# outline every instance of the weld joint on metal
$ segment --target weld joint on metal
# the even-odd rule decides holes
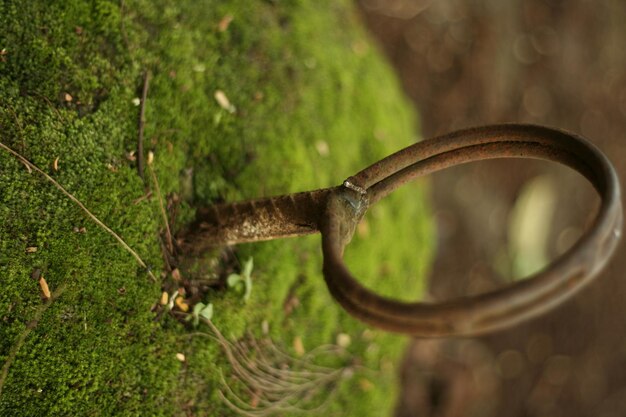
[[[357,192],[362,195],[368,194],[367,193],[367,191],[363,188],[355,184],[354,184],[348,180],[346,180],[343,182],[343,186],[349,189]]]

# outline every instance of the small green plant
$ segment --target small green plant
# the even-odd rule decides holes
[[[193,326],[197,327],[201,318],[206,319],[208,322],[213,316],[213,304],[211,303],[205,304],[199,301],[193,308],[192,313],[185,319],[188,321],[192,321]]]
[[[252,284],[251,275],[253,268],[253,259],[251,256],[244,264],[242,270],[240,274],[230,274],[227,279],[227,283],[228,287],[232,288],[241,293],[243,293],[243,298],[246,303],[250,296],[252,289]]]

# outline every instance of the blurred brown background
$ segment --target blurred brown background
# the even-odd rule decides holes
[[[532,122],[561,128],[586,135],[608,155],[625,181],[626,164],[626,1],[546,0],[358,0],[364,20],[397,71],[407,93],[419,110],[424,138],[463,127],[502,122]],[[398,402],[397,416],[626,416],[626,283],[623,276],[626,260],[623,243],[612,262],[594,284],[551,314],[509,330],[478,339],[413,341],[401,373],[405,393]],[[529,161],[509,160],[470,164],[433,175],[432,191],[438,226],[437,258],[431,274],[431,299],[440,299],[490,290],[558,255],[574,242],[594,214],[598,199],[584,180],[568,170],[551,164]],[[515,224],[535,230],[531,237],[515,235]]]

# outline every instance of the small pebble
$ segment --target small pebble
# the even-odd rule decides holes
[[[351,343],[351,338],[348,334],[344,333],[339,333],[336,338],[336,341],[337,345],[343,348],[347,348]]]

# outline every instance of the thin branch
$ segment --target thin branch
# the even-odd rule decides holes
[[[140,197],[134,200],[133,200],[132,204],[135,205],[136,205],[147,199],[151,198],[152,194],[152,191],[149,191]]]
[[[66,121],[57,108],[50,100],[49,98],[37,92],[33,91],[30,91],[26,94],[34,96],[41,99],[46,102],[47,106],[55,113],[61,123],[65,123]]]
[[[170,254],[172,254],[174,249],[173,243],[173,239],[168,219],[163,202],[162,194],[161,193],[159,183],[153,168],[149,163],[148,168],[150,172],[155,188],[156,194],[159,204],[161,213],[166,230],[167,245]]]
[[[143,144],[144,140],[145,114],[145,108],[149,85],[150,77],[150,72],[146,71],[144,74],[143,81],[142,95],[140,103],[139,128],[138,138],[137,163],[138,173],[141,179],[146,182],[145,178],[144,169],[144,148]]]
[[[24,157],[12,149],[1,142],[0,143],[0,148],[2,148],[17,158],[21,162],[42,175],[58,189],[83,210],[94,222],[117,240],[127,252],[129,252],[136,260],[139,265],[145,269],[153,281],[156,282],[156,278],[152,272],[138,254],[116,233],[101,221],[75,197],[62,186],[53,178]]]
[[[146,120],[145,117],[145,112],[149,87],[151,76],[150,72],[146,70],[144,73],[143,80],[142,95],[140,101],[140,109],[138,135],[137,164],[138,173],[147,188],[147,182],[145,176],[145,169],[144,132]],[[148,166],[158,199],[161,212],[166,229],[166,233],[168,249],[170,253],[173,253],[173,240],[171,231],[163,203],[158,180],[155,173],[150,164],[151,162],[149,157],[148,162]]]

